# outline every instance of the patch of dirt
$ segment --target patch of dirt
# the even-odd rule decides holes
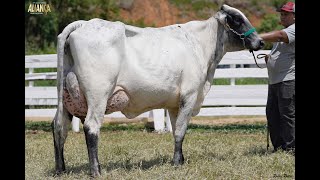
[[[253,27],[259,27],[261,23],[261,18],[255,15],[250,15],[248,18],[251,23]]]

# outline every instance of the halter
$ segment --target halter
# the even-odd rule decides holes
[[[239,38],[243,41],[243,45],[245,49],[246,48],[244,39],[251,34],[257,30],[254,27],[245,32],[241,34],[240,34],[230,27],[227,21],[227,18],[225,18],[225,22],[226,22],[225,24],[221,23],[226,27],[224,28],[228,31],[229,30],[238,36],[239,36]],[[249,50],[249,52],[251,52],[254,58],[255,62],[255,63],[258,67],[262,69],[262,67],[260,67],[257,63],[255,56],[253,52],[253,50]],[[257,57],[259,59],[263,58],[268,55],[266,54],[258,54]],[[219,18],[214,17],[217,19]]]
[[[244,33],[240,34],[230,27],[227,21],[227,18],[225,18],[226,23],[225,23],[224,27],[225,26],[227,30],[229,30],[238,36],[239,36],[239,38],[243,41],[243,45],[246,49],[245,45],[245,43],[244,39],[251,34],[257,30],[254,28],[249,29],[249,30]]]

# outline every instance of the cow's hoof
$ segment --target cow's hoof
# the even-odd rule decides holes
[[[66,172],[65,170],[56,170],[54,176],[59,176]]]
[[[100,177],[101,175],[101,173],[97,171],[93,172],[91,172],[90,175],[92,178]]]
[[[180,155],[175,155],[173,161],[173,165],[175,166],[179,166],[184,164],[184,158],[182,154]]]

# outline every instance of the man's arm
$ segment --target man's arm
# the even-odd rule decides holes
[[[260,36],[264,41],[271,42],[282,42],[289,43],[289,40],[287,34],[282,30],[278,30],[274,31],[266,33],[260,34]]]
[[[271,42],[282,42],[289,43],[289,40],[287,35],[286,32],[285,32],[281,30],[278,30],[270,32],[266,33],[263,33],[259,35],[264,41]],[[268,58],[269,60],[270,55],[266,55],[268,56],[265,56],[265,61],[267,64]]]

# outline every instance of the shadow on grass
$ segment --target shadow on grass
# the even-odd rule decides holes
[[[272,151],[270,147],[269,147],[268,151],[266,146],[253,146],[249,148],[248,151],[247,151],[243,154],[246,156],[266,156],[272,154]]]
[[[165,155],[166,156],[161,156],[154,159],[148,160],[143,160],[137,163],[131,163],[130,160],[124,160],[115,162],[107,163],[107,165],[101,167],[108,169],[107,170],[107,171],[111,171],[117,169],[124,169],[127,171],[131,171],[129,170],[136,169],[147,170],[155,166],[160,165],[167,164],[165,163],[171,162],[171,158],[170,157]]]
[[[127,171],[129,171],[133,169],[136,169],[147,170],[155,166],[160,165],[167,164],[165,163],[171,162],[171,160],[169,156],[162,156],[157,158],[149,160],[143,160],[138,163],[131,163],[130,160],[125,160],[114,162],[108,162],[105,164],[101,164],[101,170],[105,169],[108,172],[118,169],[123,169]],[[59,175],[55,175],[55,173],[54,169],[48,171],[46,175],[49,177],[56,177],[63,176],[71,174],[75,174],[75,175],[83,173],[87,174],[89,177],[89,162],[85,164],[79,166],[75,166],[69,167],[71,166],[66,166],[66,171],[63,173]]]
[[[59,174],[60,175],[55,174],[55,169],[53,168],[52,170],[48,171],[47,170],[46,176],[49,177],[54,177],[59,178],[57,177],[67,176],[73,174],[78,175],[76,174],[84,173],[88,175],[89,176],[90,176],[89,171],[89,164],[84,164],[79,166],[75,166],[69,167],[71,166],[66,165],[66,169],[63,173]]]
[[[225,132],[232,131],[236,131],[251,132],[264,131],[266,128],[265,124],[257,123],[253,123],[255,124],[231,124],[215,126],[206,125],[190,124],[189,123],[188,128],[189,130],[204,131],[227,131]]]

